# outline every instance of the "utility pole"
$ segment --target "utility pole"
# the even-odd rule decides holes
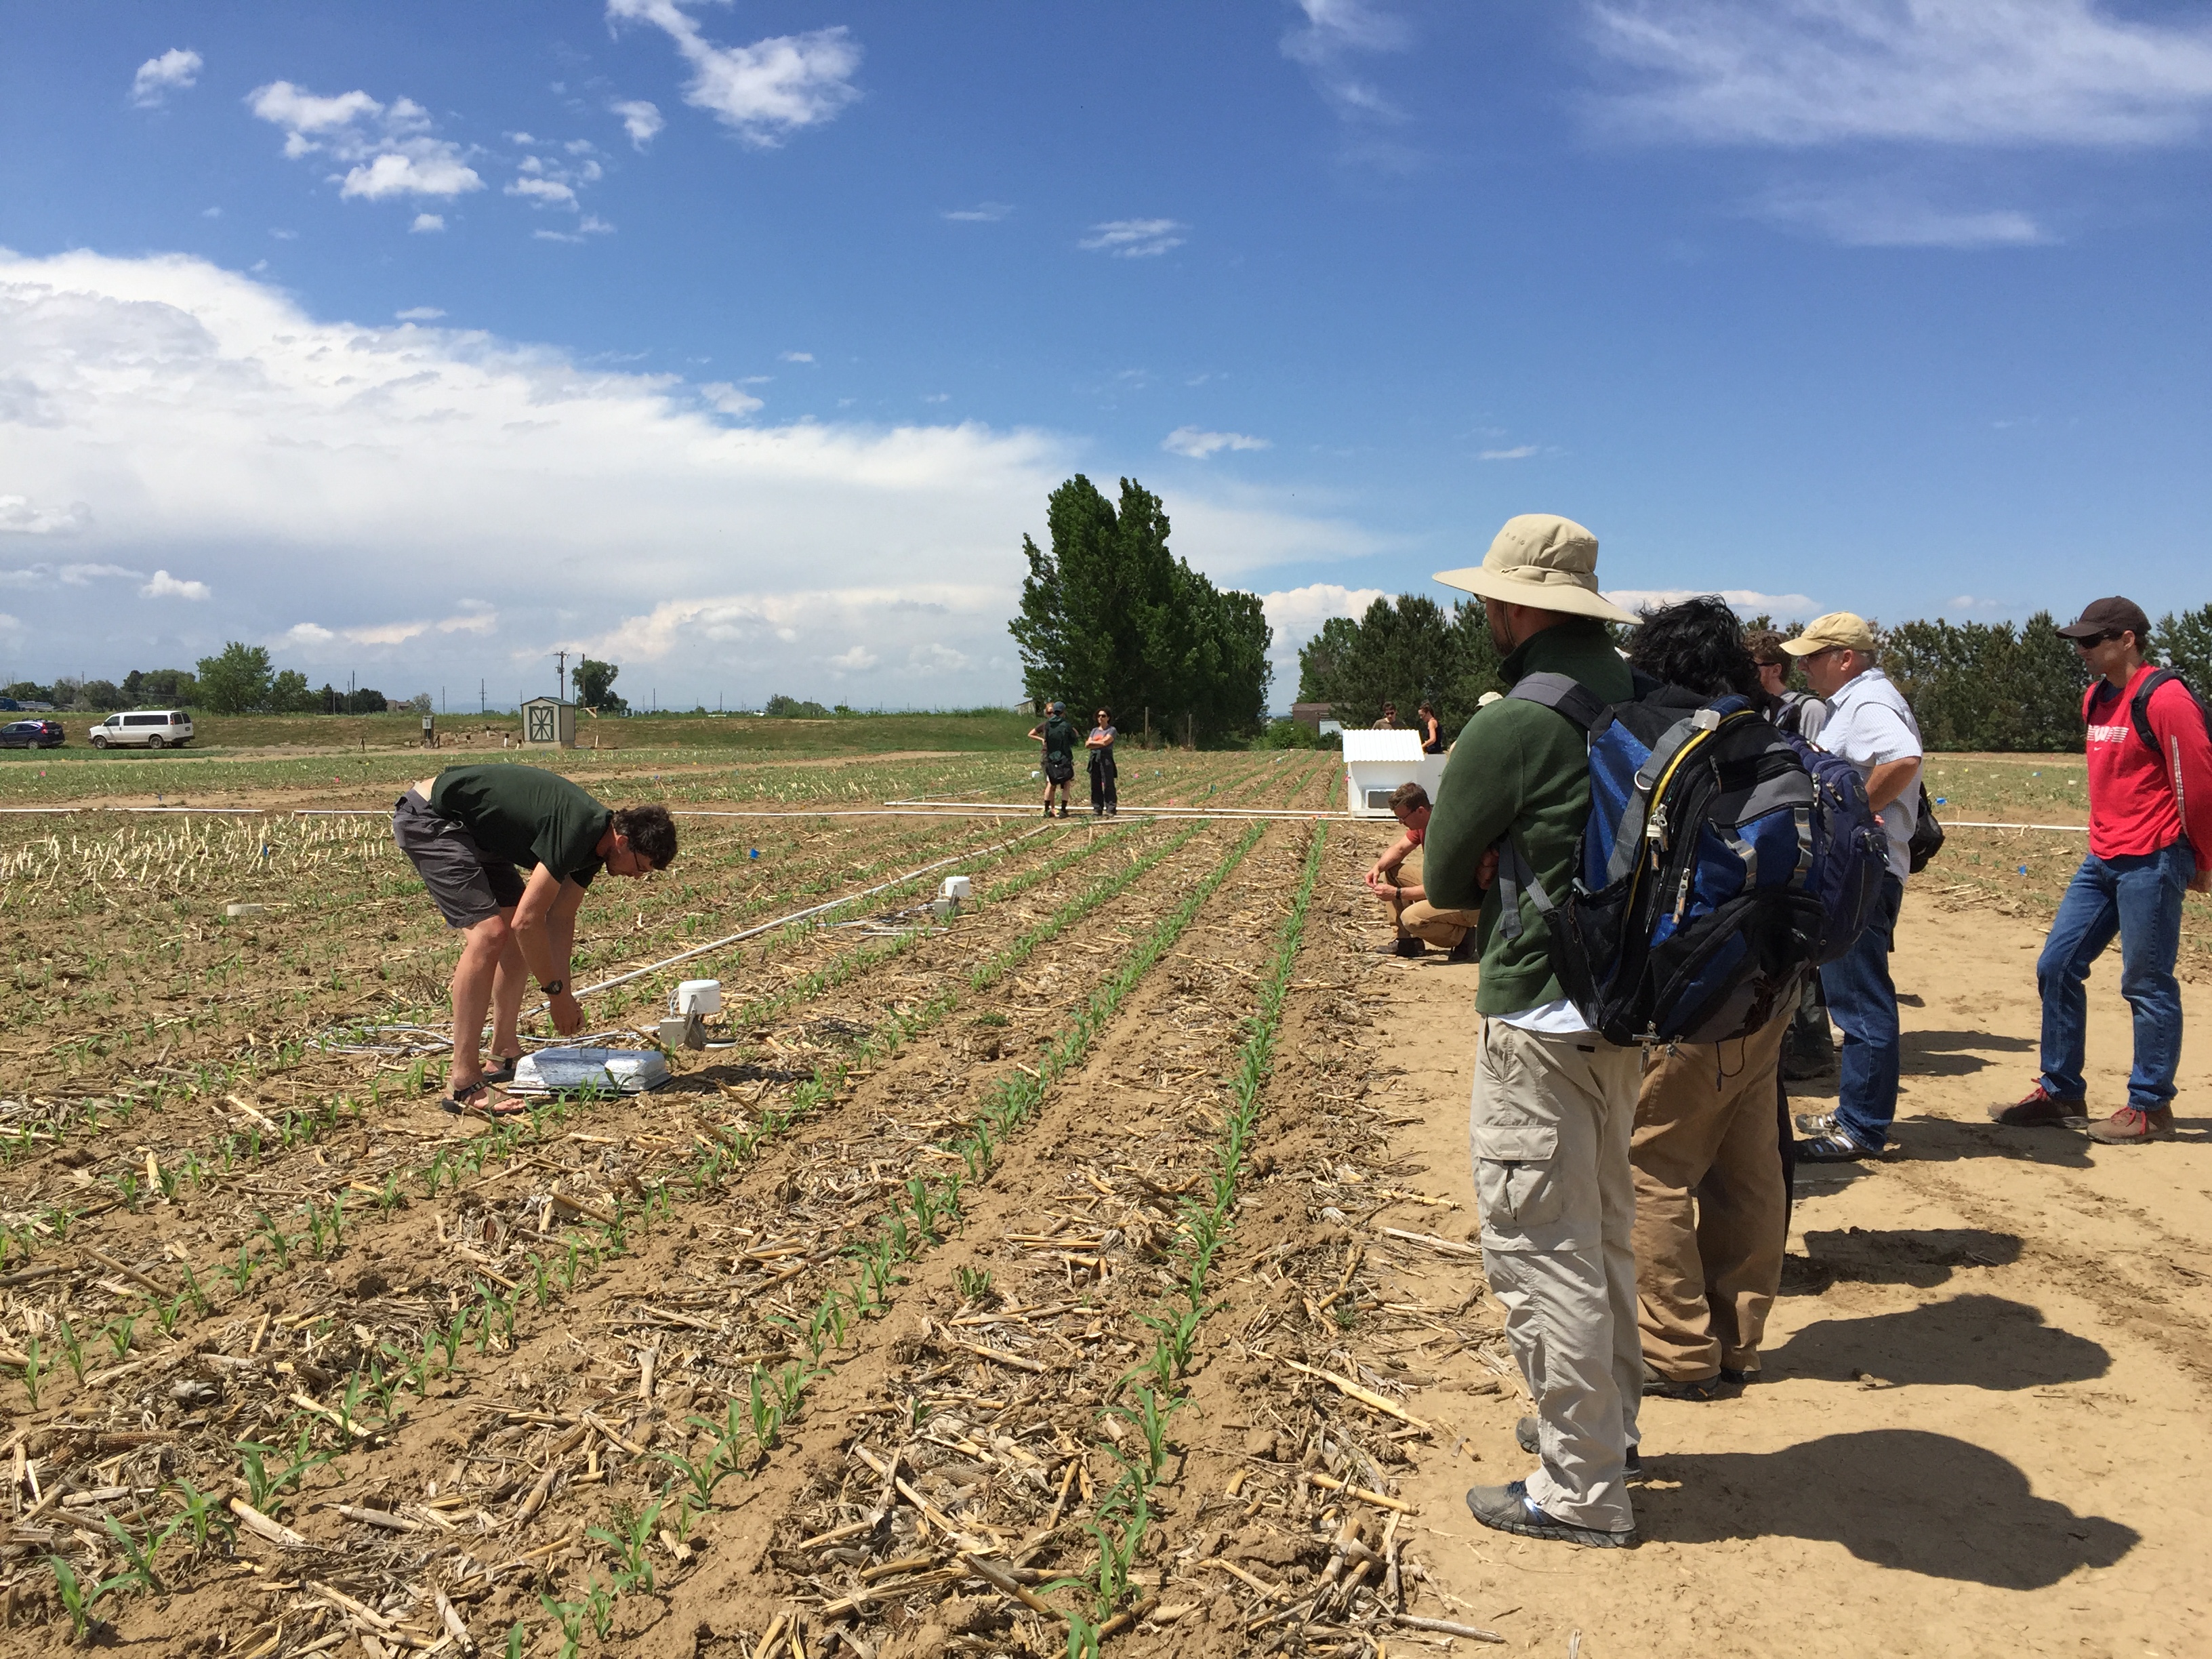
[[[565,660],[568,652],[564,649],[556,651],[556,699],[566,702]]]
[[[488,713],[488,699],[485,680],[480,677],[480,717]]]

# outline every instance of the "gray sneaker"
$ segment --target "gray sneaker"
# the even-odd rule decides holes
[[[1793,1114],[1792,1121],[1796,1135],[1802,1139],[1818,1139],[1835,1134],[1839,1127],[1835,1111],[1816,1113]]]
[[[1466,1492],[1465,1500],[1474,1520],[1486,1527],[1516,1535],[1575,1543],[1587,1547],[1633,1548],[1638,1540],[1633,1528],[1616,1532],[1583,1527],[1553,1518],[1528,1498],[1525,1482],[1516,1480],[1503,1486],[1476,1486]]]

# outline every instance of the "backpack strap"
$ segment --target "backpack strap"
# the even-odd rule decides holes
[[[1571,677],[1551,672],[1535,672],[1522,676],[1507,693],[1508,699],[1528,702],[1557,712],[1583,733],[1586,742],[1593,741],[1614,721],[1612,708]],[[1520,910],[1521,896],[1525,890],[1540,916],[1549,922],[1557,908],[1532,867],[1518,836],[1510,831],[1498,843],[1498,885],[1500,906],[1498,930],[1509,940],[1517,939],[1523,931]]]
[[[1498,930],[1508,940],[1518,939],[1523,932],[1520,910],[1521,896],[1524,890],[1540,916],[1549,924],[1555,916],[1557,908],[1528,860],[1518,833],[1510,832],[1498,844],[1497,881],[1500,907]]]
[[[2132,726],[2145,745],[2163,759],[2160,745],[2149,723],[2148,707],[2151,696],[2160,686],[2170,681],[2179,681],[2183,678],[2171,667],[2159,667],[2146,676],[2131,699],[2130,710]],[[2185,690],[2191,689],[2183,681]]]

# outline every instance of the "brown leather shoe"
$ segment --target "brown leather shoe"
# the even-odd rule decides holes
[[[2123,1109],[2105,1121],[2090,1127],[2087,1132],[2091,1139],[2106,1144],[2141,1144],[2154,1139],[2172,1139],[2175,1133],[2171,1109],[2158,1109],[2148,1112],[2130,1107]]]
[[[1992,1121],[2007,1127],[2063,1127],[2069,1117],[2082,1117],[2087,1115],[2086,1101],[2081,1098],[2068,1098],[2052,1095],[2039,1080],[2033,1090],[2016,1103],[1994,1103],[1986,1109]]]

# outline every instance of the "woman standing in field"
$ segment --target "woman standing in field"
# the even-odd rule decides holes
[[[1113,748],[1117,733],[1107,708],[1097,711],[1096,724],[1086,741],[1091,807],[1094,816],[1118,816],[1116,786],[1117,769]]]
[[[1060,797],[1060,817],[1068,817],[1068,786],[1073,775],[1073,753],[1078,737],[1077,730],[1066,716],[1065,704],[1055,700],[1048,705],[1045,719],[1028,734],[1042,745],[1042,770],[1045,782],[1043,813],[1047,818],[1053,817],[1053,797],[1056,789]]]

